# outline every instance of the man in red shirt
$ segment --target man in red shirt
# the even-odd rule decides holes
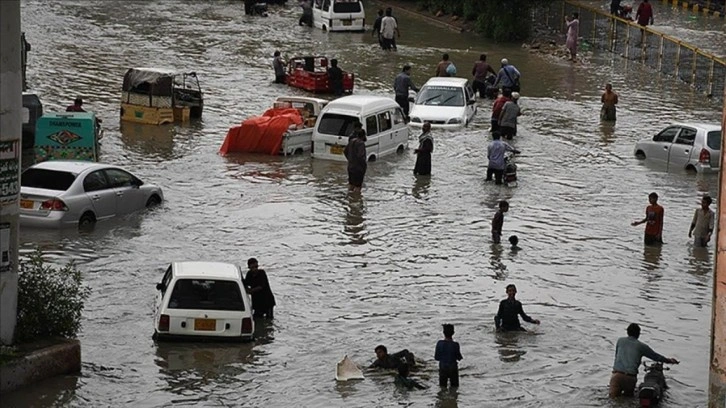
[[[74,104],[70,105],[66,108],[66,112],[87,112],[83,109],[82,104],[83,106],[83,101],[81,97],[74,99]]]
[[[663,206],[657,205],[658,195],[654,192],[649,195],[650,204],[646,209],[646,214],[645,218],[639,221],[634,221],[631,225],[636,226],[640,224],[646,223],[644,235],[644,241],[645,245],[658,245],[662,244],[662,235],[664,212]]]
[[[652,6],[649,4],[649,0],[643,0],[639,6],[636,13],[636,19],[639,25],[643,26],[647,26],[648,24],[653,25],[654,23]]]
[[[512,100],[512,91],[508,88],[504,88],[501,95],[497,98],[493,104],[492,110],[491,123],[491,132],[498,131],[499,127],[498,121],[505,103]]]

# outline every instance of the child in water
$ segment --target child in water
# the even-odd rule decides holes
[[[435,360],[439,361],[439,385],[445,388],[450,381],[450,387],[455,388],[459,386],[458,361],[463,359],[460,351],[460,347],[458,342],[453,341],[454,327],[452,324],[443,324],[443,332],[445,339],[437,341],[435,352]]]
[[[509,241],[511,245],[511,251],[517,251],[521,250],[521,247],[518,246],[518,241],[519,243],[518,237],[515,235],[513,235],[509,237]]]

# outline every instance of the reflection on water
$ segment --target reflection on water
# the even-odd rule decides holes
[[[366,212],[365,203],[360,194],[349,193],[347,197],[348,201],[346,208],[346,215],[345,220],[344,233],[350,237],[350,243],[356,245],[366,244],[368,242],[366,238],[368,234],[365,217]]]
[[[458,389],[454,388],[441,388],[437,394],[435,402],[435,407],[440,408],[458,408],[458,402],[459,394]]]
[[[529,336],[534,334],[526,332],[503,332],[501,333],[497,333],[495,342],[497,346],[497,352],[498,350],[500,360],[504,362],[515,362],[520,360],[527,352],[518,346],[520,336]]]
[[[144,156],[156,157],[160,159],[167,160],[175,158],[174,148],[175,146],[174,138],[177,134],[177,125],[165,125],[155,126],[124,121],[120,121],[120,125],[119,132],[121,136],[121,140],[128,149],[137,154]]]
[[[73,401],[77,399],[76,390],[79,386],[79,376],[75,375],[62,375],[25,387],[18,391],[2,395],[2,403],[4,407],[52,407],[73,405]],[[84,366],[82,371],[86,371],[88,367]]]

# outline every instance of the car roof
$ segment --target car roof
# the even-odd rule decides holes
[[[465,86],[468,81],[466,78],[452,77],[432,77],[423,85],[425,86],[429,85],[436,86]]]
[[[313,97],[297,96],[280,96],[274,101],[281,102],[291,101],[294,102],[312,102],[317,103],[323,105],[328,103],[328,100]]]
[[[361,115],[365,115],[383,108],[398,108],[399,106],[392,98],[373,95],[350,95],[330,101],[326,106],[325,110],[346,111],[360,113]]]
[[[71,160],[50,160],[35,164],[29,168],[36,169],[40,169],[60,171],[65,171],[77,174],[89,169],[114,168],[120,168],[117,166],[89,161]]]
[[[670,126],[685,126],[699,128],[704,130],[708,132],[713,131],[717,131],[721,130],[721,125],[717,124],[706,123],[688,122],[684,122],[680,123],[676,123]]]
[[[174,262],[173,265],[174,274],[178,277],[216,278],[231,279],[240,279],[241,277],[238,267],[234,264],[222,262],[187,261],[186,261],[182,262]]]

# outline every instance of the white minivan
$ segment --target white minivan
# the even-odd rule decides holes
[[[406,125],[402,109],[394,100],[386,97],[367,95],[352,95],[333,100],[327,104],[318,118],[313,131],[313,138],[312,157],[319,159],[346,161],[343,152],[356,122],[360,121],[367,135],[366,146],[368,161],[374,161],[378,158],[395,153],[402,153],[408,146],[409,129]]]
[[[365,12],[363,6],[362,1],[358,0],[314,0],[313,7],[313,25],[325,31],[365,31]]]

